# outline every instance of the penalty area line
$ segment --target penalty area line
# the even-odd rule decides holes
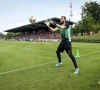
[[[23,68],[12,70],[4,72],[1,72],[0,75],[7,74],[19,71],[28,69],[37,67],[46,65],[52,63],[56,62],[58,61],[53,61],[51,62],[50,62],[42,64],[32,66]],[[92,54],[100,52],[100,51],[96,51],[94,52],[81,55],[81,57]],[[65,60],[70,58],[64,58],[66,59],[62,59]]]

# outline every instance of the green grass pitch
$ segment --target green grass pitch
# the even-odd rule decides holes
[[[73,53],[75,57],[76,51],[78,48],[80,53],[80,57],[76,58],[80,71],[79,69],[79,74],[75,75],[74,74],[74,67],[72,62],[66,53],[67,52],[62,53],[62,60],[63,64],[59,67],[55,67],[56,62],[57,64],[57,59],[55,51],[56,51],[57,47],[60,44],[57,42],[29,42],[11,41],[0,41],[0,90],[100,90],[100,48],[100,44],[84,43],[72,43],[73,49]]]

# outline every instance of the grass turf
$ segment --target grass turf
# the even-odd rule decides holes
[[[55,52],[57,47],[59,43],[38,42],[27,42],[9,41],[0,41],[0,90],[98,90],[100,89],[100,85],[97,83],[100,82],[100,44],[79,43],[74,43],[72,44],[73,48],[73,53],[75,56],[77,48],[79,49],[80,55],[81,56],[80,58],[76,58],[79,68],[80,69],[79,74],[75,75],[73,74],[74,70],[74,68],[72,62],[68,56],[65,52],[62,55],[62,60],[63,64],[59,67],[57,67],[53,66],[57,63],[57,58]],[[17,70],[19,71],[15,71],[8,73],[2,74],[2,72],[7,72],[12,70]],[[19,69],[23,68],[27,68],[25,67],[31,67],[31,68],[20,70]],[[33,67],[30,66],[34,66],[35,67]]]

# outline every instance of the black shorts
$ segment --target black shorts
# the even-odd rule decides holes
[[[63,41],[62,40],[58,47],[57,50],[57,52],[63,52],[64,50],[68,53],[72,53],[71,44],[71,42],[67,40]]]

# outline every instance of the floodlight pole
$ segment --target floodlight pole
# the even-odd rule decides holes
[[[72,10],[72,0],[70,0],[70,13],[69,17],[70,15],[69,22],[70,20],[73,21],[72,19],[73,15]],[[71,36],[73,36],[72,25],[71,26]]]

